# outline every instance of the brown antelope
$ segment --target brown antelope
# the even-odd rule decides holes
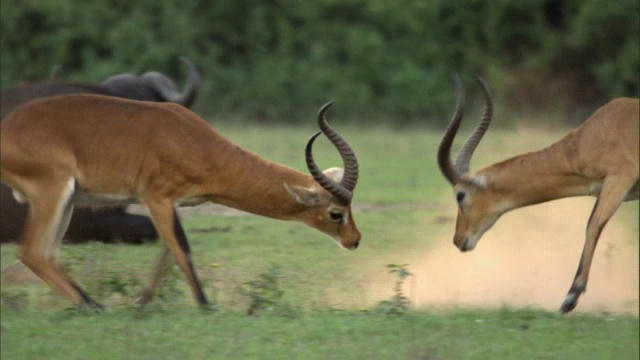
[[[30,202],[30,210],[21,241],[20,260],[47,283],[77,305],[101,306],[88,296],[71,278],[58,260],[57,251],[74,205],[126,203],[141,203],[146,207],[165,246],[152,279],[139,303],[144,304],[151,300],[167,265],[170,250],[186,277],[198,304],[205,305],[207,301],[192,264],[189,245],[176,212],[176,206],[191,206],[209,201],[276,219],[299,221],[330,236],[346,249],[357,249],[361,236],[352,216],[351,201],[358,177],[358,162],[349,144],[327,122],[324,115],[331,103],[324,104],[317,117],[320,131],[310,138],[305,149],[306,163],[311,175],[266,160],[230,142],[194,113],[177,104],[136,101],[98,95],[76,94],[36,100],[20,107],[0,124],[1,144],[0,180],[10,186],[17,197]],[[312,155],[312,143],[323,132],[340,152],[345,169],[332,168],[323,172],[318,169]]]
[[[100,83],[78,82],[66,82],[59,79],[60,66],[55,68],[49,80],[0,89],[0,122],[22,104],[40,98],[73,93],[81,93],[107,95],[136,100],[164,102],[175,102],[188,108],[194,103],[199,91],[201,79],[198,71],[191,61],[184,57],[180,58],[186,69],[186,79],[184,91],[180,92],[172,79],[160,72],[150,71],[139,76],[127,73],[111,76]],[[66,241],[79,242],[98,239],[105,242],[121,241],[131,243],[138,243],[157,239],[157,234],[150,219],[146,216],[127,213],[125,204],[120,206],[95,208],[91,207],[76,208],[73,212],[67,231],[64,237]],[[15,201],[11,195],[11,191],[6,185],[0,185],[0,243],[17,241],[23,229],[28,211],[28,206]]]
[[[462,118],[465,95],[461,82],[457,77],[458,97],[455,113],[445,132],[438,150],[438,163],[446,179],[453,185],[458,207],[454,244],[463,252],[474,249],[481,236],[496,222],[501,215],[511,210],[560,198],[591,195],[598,198],[587,225],[586,240],[576,275],[560,310],[565,313],[574,309],[581,294],[585,292],[594,251],[601,231],[623,201],[637,200],[640,195],[639,186],[639,99],[623,98],[614,99],[600,108],[579,127],[555,143],[541,150],[520,155],[484,167],[470,173],[470,160],[475,149],[489,126],[492,114],[492,97],[486,83],[480,78],[486,101],[484,113],[479,124],[460,150],[455,163],[450,159],[451,147]]]

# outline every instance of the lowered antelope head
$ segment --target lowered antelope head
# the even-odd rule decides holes
[[[299,220],[310,226],[319,230],[332,237],[343,247],[349,249],[354,249],[358,247],[361,235],[354,222],[351,209],[351,203],[354,191],[358,178],[358,162],[353,150],[338,132],[329,125],[324,115],[326,111],[334,102],[329,102],[321,107],[318,113],[318,124],[321,130],[312,136],[308,141],[305,151],[305,158],[308,169],[315,182],[314,186],[297,186],[284,183],[285,188],[297,203],[304,205],[307,209],[297,216]],[[337,149],[343,161],[344,168],[332,168],[322,171],[318,168],[312,154],[313,143],[320,134],[324,134]]]
[[[500,197],[497,189],[493,189],[487,178],[481,171],[474,173],[469,171],[471,156],[490,124],[492,113],[492,97],[487,84],[483,79],[478,78],[483,90],[486,102],[484,112],[479,124],[463,146],[458,155],[454,165],[451,161],[450,155],[452,144],[463,116],[463,109],[465,101],[465,92],[460,80],[457,76],[455,80],[458,91],[458,98],[455,113],[445,132],[438,150],[438,163],[442,172],[448,181],[453,185],[458,207],[458,211],[454,239],[454,244],[462,251],[472,250],[482,236],[508,208],[499,201]]]

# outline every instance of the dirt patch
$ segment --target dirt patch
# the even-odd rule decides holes
[[[450,221],[451,233],[431,243],[437,245],[407,255],[403,263],[410,263],[409,270],[416,275],[406,286],[406,293],[417,307],[499,307],[503,305],[518,307],[533,307],[557,311],[572,282],[583,247],[586,222],[596,199],[578,198],[557,201],[517,210],[503,216],[494,227],[485,234],[474,251],[462,254],[452,244],[454,220]],[[587,291],[580,299],[576,312],[590,312],[594,311],[638,314],[639,300],[639,259],[637,230],[624,223],[620,216],[614,216],[603,232],[594,257]],[[374,302],[389,298],[391,294],[387,277],[376,274],[366,298]],[[637,206],[636,202],[623,206]],[[385,279],[384,284],[380,283],[380,278]]]
[[[451,232],[431,242],[430,248],[416,249],[397,262],[410,264],[409,270],[416,275],[407,284],[405,291],[415,305],[422,308],[483,307],[497,307],[504,306],[542,308],[557,311],[573,280],[582,250],[587,221],[595,201],[592,197],[559,200],[517,210],[503,216],[493,228],[486,233],[474,251],[462,254],[452,244],[454,218],[443,216],[436,218],[437,223],[450,224]],[[639,313],[640,272],[637,229],[630,229],[618,213],[606,227],[601,237],[594,257],[587,291],[581,298],[575,312]],[[365,294],[369,306],[392,296],[387,273],[373,273]],[[369,204],[354,204],[354,211],[359,213],[409,209],[437,208],[455,216],[455,210],[436,204],[420,204],[408,203],[391,205]],[[246,216],[251,214],[214,204],[204,204],[196,207],[180,209],[181,215],[188,216],[200,213],[224,216]],[[624,204],[625,207],[638,206],[638,202]],[[138,209],[133,212],[145,212],[142,208]]]

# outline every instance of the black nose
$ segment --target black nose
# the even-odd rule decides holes
[[[462,252],[464,252],[468,251],[468,245],[467,247],[468,239],[469,238],[465,238],[463,242],[459,246],[455,243],[455,239],[454,241],[454,245]]]
[[[356,242],[353,246],[353,249],[357,249],[359,246],[360,241]]]

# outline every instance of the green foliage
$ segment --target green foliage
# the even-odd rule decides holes
[[[121,274],[115,273],[113,274],[103,274],[103,277],[97,281],[97,288],[95,293],[98,298],[103,298],[113,294],[118,294],[122,296],[128,296],[139,289],[140,283],[136,277],[125,277]]]
[[[525,101],[551,106],[558,96],[572,106],[592,106],[616,95],[638,96],[640,59],[638,44],[640,40],[639,0],[621,0],[611,4],[597,0],[465,1],[434,1],[400,0],[389,2],[365,0],[303,2],[292,0],[260,2],[246,0],[209,2],[166,0],[117,1],[5,0],[0,13],[0,73],[2,86],[46,78],[54,66],[62,65],[70,78],[97,81],[117,73],[160,70],[177,79],[183,79],[177,56],[190,57],[200,69],[204,79],[198,110],[206,115],[230,115],[259,120],[293,122],[307,121],[322,103],[333,98],[339,104],[342,116],[368,123],[374,120],[403,124],[430,119],[434,125],[442,125],[448,120],[455,95],[450,75],[455,71],[467,76],[478,73],[487,77],[494,88],[505,94],[503,102],[520,109],[519,99],[509,95],[518,89],[538,86],[545,89],[538,94],[521,95]]]
[[[253,315],[260,311],[274,312],[279,314],[290,315],[294,315],[293,308],[286,303],[283,299],[284,291],[280,288],[279,281],[279,267],[273,264],[268,270],[259,275],[257,279],[246,282],[240,289],[241,294],[249,300],[249,305],[247,311],[247,315]]]
[[[389,264],[385,267],[389,269],[388,273],[396,275],[396,281],[394,285],[394,294],[391,299],[382,301],[378,305],[380,309],[384,314],[391,315],[399,315],[405,313],[411,306],[410,300],[406,297],[403,291],[403,287],[405,282],[408,277],[413,275],[407,269],[408,264],[396,265],[398,264]]]
[[[14,309],[23,309],[29,306],[29,293],[24,289],[12,289],[6,290],[2,289],[4,290],[0,294],[0,305],[8,307]]]
[[[639,89],[640,63],[640,2],[636,0],[624,0],[611,3],[606,3],[596,0],[590,0],[582,2],[571,25],[572,31],[571,38],[573,50],[586,60],[577,64],[581,69],[594,78],[602,89],[611,96],[638,96]]]
[[[152,301],[157,301],[170,306],[180,299],[190,294],[182,291],[181,285],[184,281],[184,275],[177,265],[172,265],[167,271],[160,284],[156,298]]]

